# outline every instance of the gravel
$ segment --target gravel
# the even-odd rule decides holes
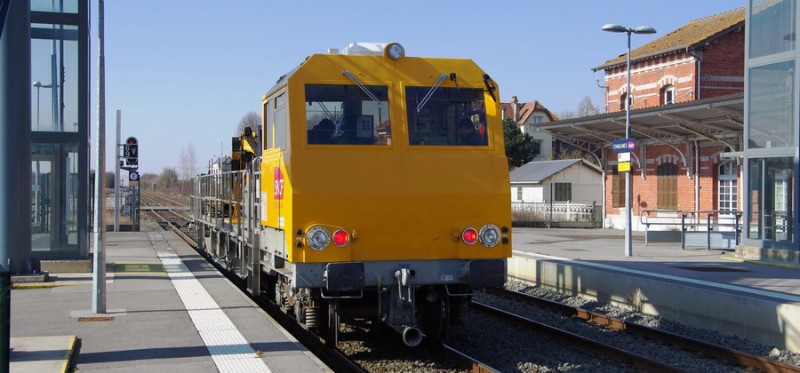
[[[503,372],[634,372],[633,368],[593,355],[579,347],[567,345],[546,335],[539,335],[472,308],[462,324],[451,326],[446,343]],[[659,361],[689,372],[748,372],[744,368],[728,365],[627,333],[614,332],[588,323],[500,297],[486,294],[474,297],[477,301],[591,338],[619,348],[632,350],[642,355],[658,357]],[[439,352],[420,348],[412,349],[403,345],[398,334],[383,327],[375,328],[368,321],[356,320],[344,325],[340,337],[339,349],[371,372],[462,372],[445,361]],[[645,315],[583,298],[566,296],[560,293],[518,282],[507,283],[507,288],[644,325],[665,330],[756,355],[774,359],[800,367],[800,355],[732,336],[722,335],[716,332],[689,327],[662,318]]]

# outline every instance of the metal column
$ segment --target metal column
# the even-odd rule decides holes
[[[31,75],[30,2],[25,0],[5,0],[0,3],[0,17],[6,17],[0,24],[0,114],[0,175],[4,175],[0,181],[0,220],[0,262],[12,274],[29,274],[31,270],[31,199],[31,83],[29,79]]]

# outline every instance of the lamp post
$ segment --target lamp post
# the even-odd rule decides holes
[[[52,84],[43,84],[39,81],[33,81],[33,86],[37,88],[37,104],[36,129],[38,132],[40,124],[39,118],[40,98],[40,88],[52,88]]]
[[[626,115],[625,126],[625,133],[626,139],[631,139],[630,116],[630,107],[632,103],[631,96],[630,80],[631,74],[631,33],[642,34],[653,34],[657,32],[654,28],[647,26],[641,26],[633,28],[629,28],[616,24],[607,24],[602,27],[603,31],[620,33],[624,31],[627,35],[626,72],[627,72],[626,81],[625,111]],[[632,256],[632,241],[631,232],[632,228],[631,209],[632,183],[631,173],[629,169],[625,174],[626,189],[625,190],[625,256],[628,257]]]

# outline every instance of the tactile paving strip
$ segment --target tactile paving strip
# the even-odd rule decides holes
[[[220,372],[270,372],[270,370],[229,318],[188,268],[163,239],[162,235],[156,232],[151,232],[148,236],[183,303],[211,356]]]

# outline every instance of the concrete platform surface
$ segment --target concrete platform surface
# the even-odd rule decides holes
[[[11,351],[9,368],[11,373],[46,372],[67,372],[69,367],[69,362],[74,351],[77,341],[77,337],[73,335],[69,336],[52,336],[30,337],[11,337],[10,342]]]
[[[681,249],[680,243],[645,244],[643,232],[633,232],[631,256],[625,256],[624,231],[608,229],[532,228],[513,228],[513,257],[508,261],[509,276],[551,288],[570,295],[578,295],[604,302],[627,306],[644,313],[660,316],[697,327],[715,330],[727,335],[735,335],[763,343],[800,352],[800,269],[788,266],[776,266],[771,263],[749,261],[736,257],[733,251],[699,248]]]
[[[93,314],[92,273],[54,274],[51,281],[40,285],[22,284],[11,291],[11,339],[10,370],[16,372],[110,371],[119,372],[216,372],[220,371],[325,372],[330,370],[270,318],[193,250],[171,232],[125,232],[105,234],[107,268],[105,313]]]

